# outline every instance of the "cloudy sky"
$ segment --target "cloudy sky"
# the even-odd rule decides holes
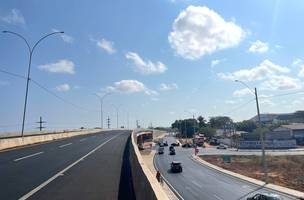
[[[242,84],[233,80],[241,80],[251,88],[257,87],[260,99],[262,113],[292,112],[303,108],[304,54],[303,50],[304,20],[304,2],[300,0],[288,1],[271,0],[233,1],[212,0],[208,1],[198,0],[136,0],[124,1],[113,0],[67,1],[55,0],[42,2],[33,0],[23,1],[12,0],[0,2],[0,30],[9,30],[22,34],[32,45],[45,34],[63,30],[64,34],[51,36],[38,45],[33,54],[26,129],[31,130],[35,128],[35,123],[41,115],[48,123],[47,128],[62,128],[86,126],[99,126],[99,101],[95,94],[101,95],[111,92],[104,100],[104,118],[110,116],[112,125],[116,126],[114,106],[119,106],[119,124],[127,126],[127,115],[131,127],[135,127],[135,119],[139,120],[140,124],[146,126],[151,123],[156,126],[169,126],[174,119],[190,117],[190,113],[207,117],[222,115],[227,115],[237,121],[250,118],[256,114],[253,94]],[[28,49],[21,39],[9,34],[0,33],[0,100],[0,131],[20,130],[25,89],[25,80],[21,76],[26,76],[28,61]],[[3,73],[3,70],[19,76]]]

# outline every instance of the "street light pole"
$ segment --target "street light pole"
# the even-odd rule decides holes
[[[100,106],[101,114],[100,112],[101,117],[100,115],[101,119],[101,129],[103,129],[103,101],[105,97],[111,94],[113,94],[109,92],[107,93],[106,93],[102,96],[99,95],[95,93],[93,94],[98,97],[100,101]]]
[[[262,130],[261,131],[262,126],[260,114],[260,110],[259,106],[258,95],[256,87],[255,87],[253,92],[248,85],[242,81],[238,80],[235,80],[235,82],[238,82],[242,84],[247,88],[251,91],[250,92],[254,94],[255,96],[257,112],[258,119],[259,125],[260,138],[262,153],[262,163],[264,174],[264,178],[267,185],[268,181],[268,172],[266,158],[265,151],[265,147],[264,134]]]
[[[28,48],[29,54],[29,60],[27,74],[26,89],[25,93],[25,97],[23,113],[22,126],[21,137],[23,137],[24,133],[24,128],[26,113],[27,103],[29,87],[30,75],[31,70],[32,56],[34,51],[36,47],[41,41],[50,36],[56,34],[60,34],[64,33],[63,31],[59,31],[53,32],[44,36],[37,41],[33,46],[34,47],[31,47],[26,39],[20,34],[15,32],[9,31],[3,31],[1,32],[6,33],[14,35],[22,39],[26,44]]]
[[[111,105],[115,108],[116,112],[117,124],[117,129],[118,127],[118,117],[119,109],[121,105],[121,104],[117,106],[113,104]]]

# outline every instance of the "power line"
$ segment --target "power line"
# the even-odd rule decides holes
[[[299,94],[304,93],[304,91],[297,91],[297,92],[283,93],[284,94],[273,95],[261,97],[259,97],[260,99],[263,98],[271,98],[285,96]]]
[[[240,105],[225,113],[223,115],[231,114],[233,112],[245,106],[255,100],[256,99],[252,99]]]
[[[10,75],[16,77],[24,79],[26,79],[26,77],[21,75],[10,72],[2,69],[0,69],[0,72]]]
[[[77,105],[61,97],[55,93],[44,86],[38,82],[32,79],[30,79],[33,83],[41,89],[45,91],[51,95],[62,101],[67,104],[71,105],[76,108],[90,112],[94,111],[92,110],[90,110]],[[26,79],[26,77],[18,74],[14,73],[1,69],[0,68],[0,72],[16,77],[24,79]],[[96,112],[95,109],[94,112]]]

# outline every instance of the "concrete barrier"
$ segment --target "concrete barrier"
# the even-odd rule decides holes
[[[36,135],[27,136],[21,137],[5,138],[1,138],[0,141],[0,150],[1,150],[23,146],[38,143],[50,141],[60,139],[81,135],[90,134],[102,131],[106,131],[105,130],[97,129],[85,129],[83,130],[79,130],[75,131],[75,130],[69,132],[65,131],[65,132],[52,133],[48,133]]]
[[[151,172],[141,156],[136,143],[136,135],[134,131],[131,136],[131,142],[132,144],[130,150],[130,158],[129,156],[131,166],[133,185],[135,193],[136,199],[155,200],[169,200],[168,196],[166,194],[163,190],[159,183],[157,181],[156,177]]]

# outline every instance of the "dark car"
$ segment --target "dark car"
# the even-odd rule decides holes
[[[188,148],[192,147],[192,145],[188,143],[186,143],[181,146],[184,148]]]
[[[171,143],[171,146],[177,146],[181,145],[177,142],[173,143]]]
[[[168,146],[167,140],[166,142],[165,140],[164,146]]]
[[[173,161],[171,164],[171,170],[170,168],[171,172],[175,173],[179,173],[182,172],[183,169],[182,168],[181,162],[177,161]]]
[[[282,200],[284,199],[280,196],[276,194],[270,194],[263,193],[259,194],[256,194],[252,197],[247,198],[247,200]]]
[[[170,150],[169,155],[176,155],[175,149],[174,148]]]

